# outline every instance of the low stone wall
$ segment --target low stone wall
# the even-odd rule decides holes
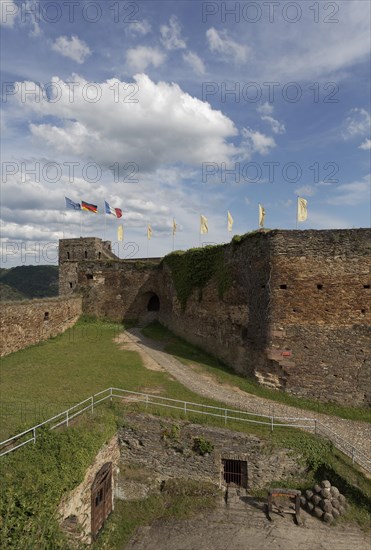
[[[178,479],[185,478],[210,482],[220,487],[226,487],[223,476],[223,460],[232,460],[247,461],[247,478],[244,490],[262,488],[279,480],[299,480],[304,476],[305,468],[298,457],[286,449],[273,449],[262,440],[255,436],[218,428],[195,424],[185,421],[171,421],[144,414],[126,415],[126,427],[119,430],[119,438],[121,446],[121,460],[124,468],[131,464],[141,465],[145,472],[152,472],[152,486],[172,478]],[[125,478],[125,469],[119,481],[118,492],[119,498],[130,500],[147,496],[148,479],[143,483]],[[202,436],[214,446],[213,451],[203,456],[193,450],[194,438]]]
[[[82,313],[82,300],[80,296],[75,295],[70,297],[64,297],[16,302],[6,302],[1,304],[0,327],[0,356],[4,356],[62,333],[67,329],[74,325],[77,320]]]
[[[72,518],[76,521],[77,531],[72,534],[72,537],[88,544],[92,543],[91,530],[91,488],[97,474],[103,465],[108,462],[112,462],[112,510],[114,507],[114,489],[117,485],[118,465],[120,454],[117,435],[115,435],[108,443],[101,448],[93,462],[86,472],[83,482],[76,487],[75,489],[65,496],[59,506],[58,511],[61,525],[67,532],[72,533],[69,529],[69,519]]]

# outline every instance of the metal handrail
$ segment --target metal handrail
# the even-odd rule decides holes
[[[0,456],[3,456],[31,442],[36,442],[36,430],[54,421],[63,417],[57,424],[52,425],[50,429],[54,429],[64,424],[68,425],[71,420],[89,409],[93,412],[95,406],[107,400],[115,398],[141,402],[174,409],[181,410],[186,414],[191,413],[223,418],[226,424],[229,420],[269,426],[273,432],[274,427],[289,427],[313,430],[316,435],[322,431],[327,439],[348,456],[356,463],[371,473],[371,460],[366,454],[347,441],[316,419],[305,417],[287,417],[261,414],[245,411],[185,401],[112,387],[110,387],[95,394],[64,411],[12,437],[0,442]],[[32,437],[16,445],[11,445],[27,434],[32,433]],[[264,419],[260,420],[245,418],[252,416]],[[85,407],[76,411],[76,409],[89,402]],[[202,410],[194,409],[199,406]],[[105,397],[99,397],[106,393]],[[120,392],[120,395],[114,392]],[[232,416],[234,414],[239,416]]]

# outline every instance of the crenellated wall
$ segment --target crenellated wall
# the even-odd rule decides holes
[[[1,305],[0,324],[0,356],[4,356],[57,335],[74,325],[82,312],[82,300],[80,296],[74,295],[75,296],[43,299],[39,300],[38,299],[19,302],[4,302]]]
[[[160,309],[154,315],[174,332],[216,356],[241,374],[251,376],[266,386],[325,401],[362,405],[371,404],[370,301],[370,283],[371,233],[369,229],[351,230],[257,231],[235,239],[231,244],[167,256],[160,262],[124,260],[102,257],[102,247],[108,244],[96,239],[61,241],[60,274],[60,289],[67,294],[79,291],[83,296],[83,312],[117,320],[154,318],[148,307],[154,294],[159,298]],[[66,259],[68,246],[71,251]]]

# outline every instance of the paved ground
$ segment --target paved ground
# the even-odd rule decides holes
[[[304,521],[303,525],[297,526],[290,515],[281,516],[277,514],[273,515],[273,522],[267,519],[263,510],[263,504],[253,499],[246,497],[231,505],[220,504],[216,510],[189,520],[176,520],[164,519],[156,520],[152,525],[139,528],[124,550],[313,550],[371,550],[371,544],[369,538],[355,525],[345,525],[328,526],[303,511],[300,516]]]
[[[139,329],[134,328],[121,334],[118,340],[126,347],[137,351],[142,355],[146,368],[159,369],[164,369],[185,386],[198,394],[227,404],[233,408],[245,410],[258,414],[274,414],[275,416],[315,418],[328,427],[368,456],[371,456],[371,424],[348,420],[304,410],[245,393],[238,388],[220,384],[214,379],[206,374],[201,374],[190,366],[186,366],[172,356],[162,351],[162,343],[145,338]]]

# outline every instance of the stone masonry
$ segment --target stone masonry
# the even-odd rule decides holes
[[[120,260],[113,255],[108,243],[95,238],[60,240],[60,293],[67,296],[79,292],[83,297],[83,312],[118,321],[133,319],[143,322],[155,318],[183,338],[213,354],[241,374],[253,377],[265,386],[325,401],[334,401],[350,405],[367,405],[371,403],[370,302],[370,276],[371,232],[368,228],[351,230],[261,231],[248,234],[238,243],[233,242],[223,247],[224,261],[228,271],[229,285],[221,298],[217,282],[212,277],[202,290],[195,288],[183,309],[176,292],[173,274],[166,261]],[[154,297],[158,307],[152,308]]]
[[[82,301],[80,295],[74,295],[69,297],[28,300],[20,302],[4,302],[1,304],[0,327],[1,344],[0,351],[0,355],[4,356],[57,335],[63,332],[74,325],[82,312]]]
[[[241,480],[241,489],[253,489],[264,488],[273,482],[284,481],[299,481],[305,473],[305,467],[299,457],[286,449],[272,449],[270,445],[255,436],[209,426],[196,424],[186,421],[173,421],[146,414],[133,414],[126,415],[125,427],[119,430],[119,438],[121,449],[121,460],[124,467],[133,464],[142,467],[144,471],[152,472],[153,481],[159,483],[171,478],[180,479],[184,478],[210,482],[221,488],[228,487],[224,478],[223,459],[243,461],[247,463],[247,476]],[[120,482],[122,498],[129,498],[129,495],[144,494],[138,481],[134,490],[130,481],[124,476]],[[201,436],[213,445],[213,451],[202,456],[194,450],[194,439]]]

